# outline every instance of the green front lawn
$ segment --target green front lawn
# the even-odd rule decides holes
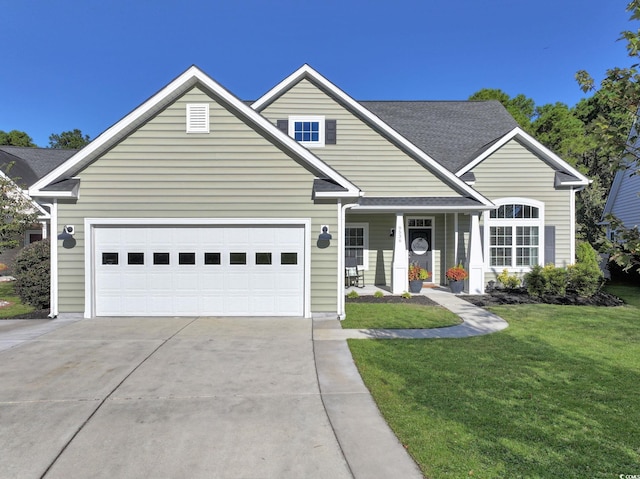
[[[0,300],[9,301],[12,304],[0,308],[0,319],[9,318],[32,312],[35,308],[29,305],[22,304],[21,300],[14,292],[14,281],[4,281],[0,283]]]
[[[468,339],[408,340],[350,340],[349,344],[361,374],[389,424],[429,478],[609,478],[640,472],[640,287],[624,287],[613,294],[622,294],[631,305],[615,308],[538,305],[501,306],[491,310],[509,322],[510,327],[500,333]]]
[[[460,324],[461,320],[458,316],[439,306],[428,306],[416,304],[388,303],[345,303],[346,319],[340,323],[344,329],[375,329],[380,328],[395,329],[407,329],[437,328]]]

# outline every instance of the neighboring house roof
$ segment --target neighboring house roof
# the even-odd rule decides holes
[[[358,197],[360,192],[359,188],[329,166],[312,153],[251,108],[195,66],[192,66],[166,86],[118,122],[101,134],[89,144],[68,160],[31,186],[29,191],[32,196],[61,197],[70,196],[70,190],[61,191],[57,194],[49,186],[72,177],[174,101],[180,96],[195,86],[201,87],[227,108],[285,151],[304,164],[320,178],[329,179],[341,187],[342,191],[317,191],[316,196],[331,196]]]
[[[76,153],[79,150],[71,149],[35,148],[27,147],[5,146],[0,146],[0,170],[16,181],[20,186],[25,187],[30,186],[63,163]]]
[[[454,173],[478,156],[479,151],[517,127],[517,123],[499,101],[360,101],[359,103],[377,116],[403,136],[417,146],[447,169]]]

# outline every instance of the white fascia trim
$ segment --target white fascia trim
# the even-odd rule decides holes
[[[441,212],[488,211],[496,208],[494,204],[481,206],[468,206],[464,207],[456,206],[443,206],[439,207],[417,206],[362,206],[357,204],[351,207],[352,210],[364,210],[375,211],[379,210],[390,211],[411,211],[422,212],[427,211],[431,213]]]
[[[574,176],[578,178],[578,181],[562,183],[564,185],[587,185],[591,183],[589,179],[550,150],[537,140],[520,128],[516,127],[504,136],[487,150],[466,165],[455,174],[460,176],[468,172],[507,143],[517,137],[523,141],[528,146],[545,158],[560,169],[564,169]]]
[[[355,198],[362,196],[362,195],[358,193],[344,192],[337,193],[333,192],[334,193],[328,192],[316,192],[315,194],[315,198],[352,198],[357,197]]]
[[[402,145],[424,164],[436,171],[440,176],[459,188],[470,196],[486,205],[490,205],[490,201],[456,176],[389,126],[378,117],[365,108],[307,64],[305,64],[286,78],[250,106],[258,111],[267,105],[297,82],[306,77],[310,77],[333,95],[338,98],[351,109],[381,130],[387,135]]]
[[[84,218],[84,235],[85,239],[84,256],[85,288],[85,305],[84,318],[90,318],[95,317],[93,299],[95,294],[93,281],[94,259],[93,254],[95,247],[93,232],[93,228],[97,226],[149,226],[158,225],[162,226],[169,225],[178,226],[207,225],[211,226],[234,225],[291,225],[304,226],[304,253],[305,257],[304,272],[305,283],[304,290],[304,318],[311,318],[311,251],[312,237],[311,226],[312,222],[310,218],[160,218]],[[57,233],[52,233],[52,238],[57,237]]]
[[[611,213],[617,197],[625,175],[625,170],[618,170],[615,175],[606,201],[602,216],[604,218],[606,215]]]
[[[360,192],[358,188],[286,134],[282,132],[274,125],[261,115],[243,102],[194,65],[165,87],[159,92],[107,130],[64,163],[30,187],[30,194],[43,195],[40,190],[98,152],[122,131],[126,130],[128,126],[154,109],[158,105],[170,97],[181,87],[194,78],[243,115],[255,126],[283,145],[291,152],[314,168],[333,180],[354,194]]]

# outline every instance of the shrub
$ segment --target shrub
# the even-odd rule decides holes
[[[548,264],[543,269],[543,274],[547,283],[547,291],[551,294],[559,296],[563,296],[566,294],[567,280],[567,270],[563,268],[557,268],[552,264]]]
[[[576,264],[569,266],[567,277],[569,288],[573,290],[579,295],[583,297],[590,297],[597,293],[601,286],[603,281],[603,274],[599,267],[597,253],[589,243],[584,242],[578,244],[576,255],[577,260]]]
[[[516,274],[510,275],[505,267],[500,275],[497,276],[498,281],[507,289],[514,289],[520,286],[520,280]]]
[[[353,290],[347,294],[347,298],[354,299],[358,298],[359,296],[359,294],[355,291]]]
[[[401,295],[402,298],[407,299],[411,299],[411,297],[412,297],[410,293],[405,291]]]
[[[548,287],[547,280],[544,273],[543,268],[539,265],[535,265],[531,270],[531,271],[525,274],[524,279],[526,285],[527,291],[529,295],[539,297],[543,295],[547,291]]]
[[[16,279],[15,290],[23,302],[31,305],[39,309],[44,309],[49,307],[50,299],[50,249],[48,241],[39,241],[26,246],[17,256],[14,265],[14,276]]]
[[[384,293],[382,293],[382,291],[377,290],[374,294],[373,296],[376,298],[382,298],[384,297]]]

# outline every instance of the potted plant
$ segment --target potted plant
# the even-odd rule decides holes
[[[421,290],[423,285],[423,281],[430,277],[430,273],[425,269],[420,266],[416,263],[412,263],[409,267],[409,273],[408,275],[410,292],[415,293],[419,293]]]
[[[446,276],[451,290],[453,294],[458,294],[462,292],[464,288],[464,280],[468,278],[468,272],[464,268],[460,262],[458,265],[448,269],[446,272]]]

